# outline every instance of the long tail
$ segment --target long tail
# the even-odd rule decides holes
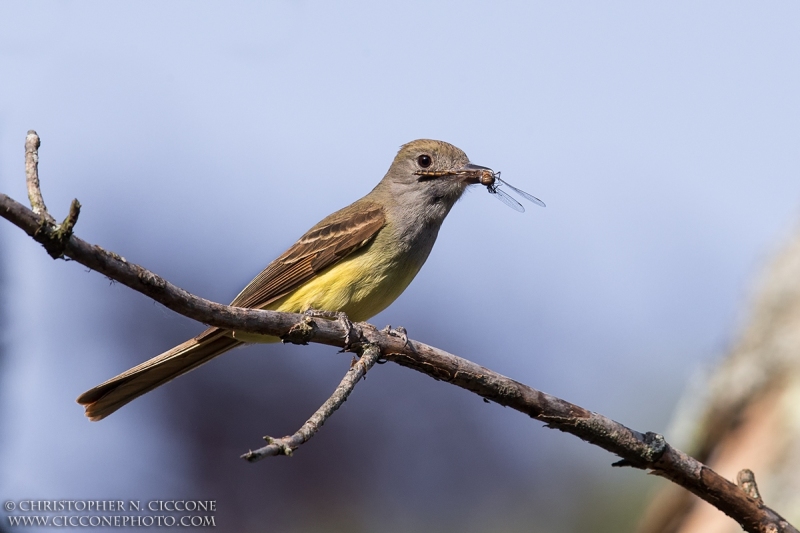
[[[243,343],[229,336],[228,332],[214,328],[210,328],[201,334],[87,391],[77,398],[77,402],[85,406],[85,414],[91,421],[99,421],[134,399],[175,378],[199,366],[213,358]]]

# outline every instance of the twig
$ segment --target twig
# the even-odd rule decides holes
[[[77,199],[73,199],[67,216],[62,223],[54,228],[53,235],[53,243],[50,245],[45,245],[45,247],[51,257],[55,259],[63,257],[64,251],[69,240],[72,235],[74,226],[80,213],[81,205]]]
[[[754,473],[748,469],[742,469],[737,475],[737,484],[742,491],[748,496],[760,504],[763,504],[763,500],[761,496],[756,482]]]
[[[603,416],[515,381],[465,359],[415,341],[401,339],[379,331],[369,324],[360,324],[364,341],[378,348],[383,358],[470,391],[494,402],[515,409],[562,431],[573,434],[621,457],[617,465],[647,469],[680,485],[729,515],[748,532],[800,533],[775,512],[752,499],[741,489],[698,461],[673,448],[659,435],[652,433],[642,434]],[[309,328],[307,315],[237,308],[214,303],[186,292],[140,266],[128,262],[123,258],[71,235],[65,242],[63,255],[150,297],[174,311],[200,322],[226,329],[284,337],[292,327],[303,329],[302,340],[343,347],[347,333],[337,321],[321,320]],[[40,217],[24,206],[0,192],[0,214],[46,246],[56,239],[54,226],[40,227]]]
[[[25,159],[26,181],[29,199],[33,212],[38,215],[51,224],[55,224],[55,221],[47,210],[41,193],[38,172],[38,149],[40,146],[40,139],[35,130],[29,130],[26,137],[25,148]]]
[[[301,445],[310,439],[336,410],[345,402],[356,385],[372,367],[381,355],[379,347],[372,345],[366,345],[360,359],[354,362],[331,396],[305,423],[297,432],[292,435],[277,439],[267,436],[263,437],[269,445],[253,451],[249,451],[241,457],[251,462],[255,462],[268,456],[285,455],[290,456]]]
[[[81,204],[77,199],[73,199],[67,216],[60,225],[56,225],[55,220],[46,208],[41,191],[38,173],[38,149],[40,145],[40,138],[34,130],[29,130],[26,137],[25,152],[26,185],[33,213],[39,216],[40,220],[39,226],[32,236],[36,239],[39,234],[43,232],[47,234],[47,238],[38,241],[42,243],[49,255],[55,259],[61,258],[67,243],[72,234],[80,212]]]

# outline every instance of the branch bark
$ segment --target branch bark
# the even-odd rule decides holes
[[[358,324],[362,335],[351,348],[377,350],[382,358],[467,390],[496,403],[511,408],[543,422],[549,427],[572,434],[622,458],[613,466],[629,466],[645,470],[670,480],[709,502],[735,520],[747,531],[754,533],[800,532],[758,499],[701,463],[669,445],[662,436],[651,432],[641,433],[599,414],[530,387],[465,359],[419,342],[404,339],[379,330],[370,324]],[[0,192],[0,215],[19,227],[53,254],[51,250],[61,250],[64,256],[150,297],[172,310],[200,322],[222,328],[277,336],[299,343],[314,342],[345,348],[350,328],[331,320],[312,320],[304,315],[231,307],[209,301],[184,291],[148,270],[98,246],[87,243],[71,233],[65,235],[51,218],[47,220]]]

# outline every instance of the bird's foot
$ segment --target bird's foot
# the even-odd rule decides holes
[[[334,319],[338,318],[338,313],[336,312],[329,311],[318,309],[309,308],[302,313],[308,317],[315,318],[319,318]]]
[[[337,319],[345,331],[344,345],[342,351],[349,351],[353,348],[351,334],[355,333],[356,338],[361,339],[362,335],[362,331],[350,320],[344,312],[339,312],[337,315]]]
[[[408,344],[408,334],[406,329],[402,326],[392,329],[391,325],[387,325],[381,332],[393,337],[400,338],[402,341],[405,348]]]
[[[362,332],[348,317],[345,312],[335,312],[313,309],[309,309],[304,312],[305,316],[326,318],[331,320],[336,319],[345,331],[343,352],[350,351],[354,348],[353,337],[360,339],[362,338]]]

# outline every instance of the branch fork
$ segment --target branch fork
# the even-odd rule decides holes
[[[77,199],[72,200],[68,214],[61,224],[57,224],[46,208],[41,191],[38,173],[38,149],[41,143],[38,134],[33,130],[29,130],[26,137],[25,148],[25,161],[27,190],[33,213],[41,219],[39,225],[32,236],[36,241],[43,245],[50,256],[54,259],[63,258],[64,252],[80,213],[81,205]]]

